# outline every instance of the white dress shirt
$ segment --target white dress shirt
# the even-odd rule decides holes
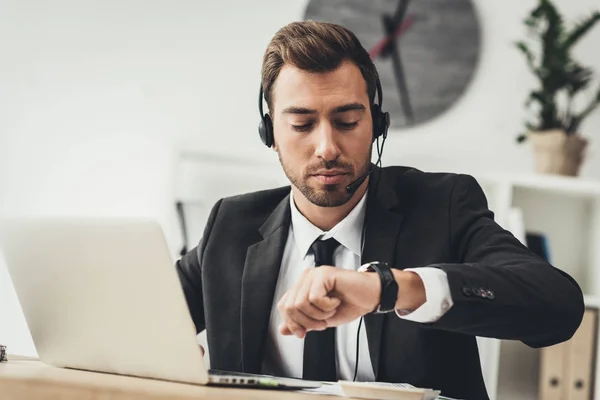
[[[263,366],[266,373],[302,378],[304,341],[294,336],[284,336],[279,333],[279,326],[283,321],[277,307],[277,302],[300,278],[304,268],[314,268],[314,257],[309,251],[311,244],[319,237],[326,239],[333,237],[340,243],[333,256],[335,267],[356,271],[361,265],[363,227],[366,209],[366,194],[347,216],[329,231],[324,232],[308,221],[298,210],[290,193],[291,223],[276,287],[269,325],[269,332]],[[437,320],[453,305],[446,273],[438,268],[423,267],[404,270],[416,272],[422,279],[426,294],[426,301],[422,306],[410,313],[396,312],[399,318],[420,322],[432,322]],[[360,318],[336,328],[336,352],[338,376],[342,380],[353,380],[356,362],[356,346],[357,332]],[[357,381],[375,381],[368,347],[367,336],[363,321],[360,331]]]

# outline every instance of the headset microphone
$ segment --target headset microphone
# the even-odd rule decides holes
[[[375,166],[376,165],[372,165],[368,172],[356,180],[352,182],[348,185],[346,186],[346,190],[349,194],[353,194],[373,171]]]
[[[377,138],[377,148],[378,158],[375,164],[372,164],[368,172],[346,186],[346,191],[350,194],[354,194],[359,187],[374,170],[377,165],[381,166],[381,157],[383,149],[383,144],[385,143],[385,139],[387,135],[387,130],[384,134],[383,142],[381,148],[379,146],[379,142]]]

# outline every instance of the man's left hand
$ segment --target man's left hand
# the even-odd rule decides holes
[[[287,292],[282,296],[277,305],[284,322],[279,326],[280,333],[284,335],[295,335],[303,339],[307,332],[313,330],[324,330],[329,327],[333,327],[350,322],[376,309],[380,303],[381,291],[381,283],[378,273],[372,272],[363,273],[329,266],[323,266],[316,268],[309,268],[304,271],[300,280]],[[426,295],[424,284],[416,272],[393,269],[393,275],[399,287],[395,308],[410,311],[415,310],[425,303]]]
[[[302,277],[290,290],[283,295],[277,305],[284,321],[279,328],[281,334],[286,335],[294,334],[300,338],[304,337],[309,330],[322,330],[349,322],[374,310],[379,305],[381,286],[380,280],[377,273],[361,273],[328,266],[321,266],[317,268],[311,268],[304,270]]]

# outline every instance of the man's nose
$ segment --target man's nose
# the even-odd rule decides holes
[[[317,141],[315,149],[315,155],[320,158],[324,159],[326,161],[332,161],[338,158],[341,152],[337,142],[336,132],[333,128],[330,123],[322,123],[316,133],[316,139]]]

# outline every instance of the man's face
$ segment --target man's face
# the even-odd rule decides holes
[[[345,204],[353,196],[346,191],[346,186],[368,172],[370,165],[372,145],[372,121],[366,83],[358,67],[350,62],[343,62],[336,70],[325,73],[310,73],[288,65],[282,68],[273,86],[273,98],[271,114],[274,127],[275,147],[285,174],[294,186],[313,204],[323,207],[333,207]]]

